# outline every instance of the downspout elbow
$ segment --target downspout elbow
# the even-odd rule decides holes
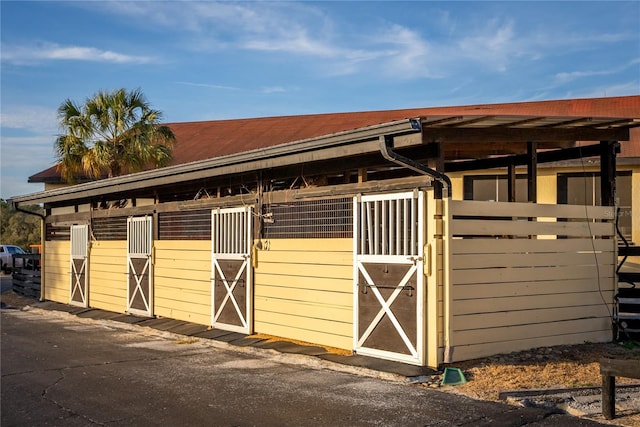
[[[10,204],[13,209],[19,212],[31,215],[39,216],[42,220],[45,220],[46,216],[37,212],[30,211],[20,208],[20,206],[15,202],[11,200],[10,199]]]
[[[44,257],[45,251],[45,224],[46,216],[37,212],[29,211],[21,208],[17,203],[10,199],[10,204],[12,208],[19,212],[30,215],[34,215],[40,217],[41,238],[40,247],[41,248],[40,255],[41,259],[40,260],[40,296],[39,300],[44,302],[45,288],[45,281],[46,281]]]
[[[393,135],[385,135],[380,137],[380,151],[383,157],[389,161],[422,174],[430,176],[442,184],[444,191],[449,199],[451,196],[451,188],[452,184],[450,179],[446,174],[428,167],[414,160],[393,151]]]

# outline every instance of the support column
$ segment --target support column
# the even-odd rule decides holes
[[[508,193],[508,202],[516,202],[516,167],[514,163],[509,164],[507,169]]]
[[[528,191],[528,202],[533,203],[537,202],[537,142],[528,141],[527,144],[527,169]]]
[[[359,183],[363,183],[367,182],[367,168],[359,168],[358,171],[358,178],[357,182]]]
[[[615,206],[616,198],[616,154],[620,152],[620,144],[616,141],[600,141],[600,162],[601,190],[601,206]]]
[[[445,165],[444,152],[441,142],[432,142],[428,144],[430,150],[434,155],[434,157],[430,158],[427,163],[428,167],[439,172],[444,173],[445,171]],[[443,188],[441,182],[435,180],[433,181],[434,193],[434,197],[437,199],[443,199]],[[451,192],[452,188],[447,190]]]

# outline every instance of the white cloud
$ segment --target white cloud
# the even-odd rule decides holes
[[[432,48],[429,42],[424,39],[419,33],[411,29],[395,24],[391,24],[384,30],[384,37],[377,40],[382,46],[391,46],[387,49],[381,50],[380,53],[386,57],[383,63],[383,67],[386,73],[406,78],[425,77],[437,77],[430,69],[435,59],[432,54]]]
[[[339,49],[320,40],[316,40],[308,35],[306,30],[302,29],[295,31],[290,31],[285,34],[279,33],[278,34],[262,35],[259,37],[249,39],[240,43],[241,47],[248,50],[254,50],[270,52],[284,52],[297,54],[318,56],[325,57],[333,57],[339,54]]]
[[[172,2],[92,2],[89,6],[80,1],[77,7],[89,7],[130,19],[137,27],[146,26],[152,31],[167,30],[180,35],[174,42],[180,49],[204,52],[226,49],[235,49],[266,53],[277,60],[277,55],[291,55],[306,60],[308,65],[323,75],[343,75],[360,73],[379,74],[387,77],[412,79],[417,78],[439,78],[479,66],[488,71],[506,73],[512,70],[514,65],[591,48],[595,44],[608,44],[637,39],[637,35],[625,31],[601,33],[597,31],[589,32],[582,27],[574,33],[560,26],[541,23],[534,28],[526,27],[531,18],[524,16],[517,18],[506,15],[483,16],[479,8],[478,20],[460,22],[456,15],[437,7],[432,12],[433,18],[422,27],[402,26],[392,22],[377,21],[352,25],[338,20],[330,7],[302,2],[207,2],[176,1]],[[310,63],[315,57],[317,64]]]
[[[241,88],[237,87],[221,85],[203,83],[189,82],[180,81],[175,83],[187,86],[201,87],[213,89],[236,91],[242,90]]]
[[[627,63],[621,65],[602,70],[585,70],[566,72],[560,72],[555,75],[555,81],[560,84],[569,82],[583,78],[612,75],[625,72],[630,68],[633,68],[637,71],[640,64],[640,58],[634,58]],[[640,74],[636,73],[637,74],[640,78]]]
[[[38,106],[14,105],[2,105],[2,110],[0,114],[0,125],[2,132],[0,139],[0,150],[1,178],[0,197],[6,198],[17,195],[35,192],[42,190],[37,185],[27,183],[27,177],[51,166],[55,163],[54,141],[58,132],[57,114],[55,109]],[[20,136],[15,135],[20,132]]]
[[[637,79],[636,81],[631,81],[612,84],[603,84],[593,88],[593,89],[581,91],[580,92],[574,91],[565,95],[566,98],[581,98],[602,97],[621,96],[636,95],[640,94],[640,84]]]
[[[53,134],[58,131],[57,110],[38,106],[22,106],[2,105],[2,111],[0,111],[0,127],[10,129],[20,129],[39,134]]]
[[[17,196],[36,193],[44,190],[44,184],[28,183],[21,172],[17,171],[14,173],[8,173],[3,169],[0,179],[0,198],[7,199]]]
[[[179,81],[177,84],[188,86],[199,87],[217,90],[230,91],[243,91],[247,92],[256,91],[263,94],[282,93],[290,91],[291,90],[281,86],[266,86],[259,89],[242,88],[238,87],[204,83],[189,82]]]
[[[605,71],[585,71],[563,72],[555,74],[555,79],[557,83],[564,83],[576,80],[577,79],[589,77],[609,75],[615,72],[611,70],[607,70]]]
[[[266,94],[279,93],[283,93],[287,92],[287,89],[281,86],[273,86],[269,87],[265,87],[261,89],[261,93]]]
[[[2,136],[1,140],[2,148],[2,164],[14,166],[27,165],[32,168],[34,163],[52,163],[54,160],[54,143],[55,137],[48,135],[37,135],[39,136],[19,137],[10,137]]]
[[[496,19],[478,30],[469,29],[456,40],[451,33],[446,39],[429,41],[418,30],[390,22],[377,22],[362,29],[358,27],[343,28],[323,9],[307,3],[252,2],[242,3],[208,2],[100,2],[96,7],[108,12],[137,20],[136,24],[182,33],[186,38],[179,41],[183,49],[205,51],[224,49],[235,49],[321,59],[315,69],[327,75],[344,75],[364,72],[381,74],[398,78],[442,77],[448,65],[460,60],[484,63],[504,71],[512,54],[519,53],[519,47],[514,45],[514,24],[510,21],[502,22]],[[444,14],[440,17],[447,24],[452,22],[450,16]],[[351,30],[354,35],[346,35]]]
[[[526,47],[520,42],[516,38],[513,21],[501,22],[495,19],[488,22],[486,29],[468,33],[457,41],[450,51],[453,56],[458,59],[465,58],[474,62],[479,63],[502,72],[507,70],[509,63],[513,56],[519,56],[523,54],[527,51]]]
[[[18,195],[32,193],[42,190],[41,186],[27,183],[27,177],[52,166],[55,162],[53,143],[54,137],[45,135],[41,136],[19,137],[7,137],[3,135],[0,140],[0,161],[1,165],[0,188],[0,197],[5,198]]]
[[[128,63],[136,63],[140,64],[152,62],[151,58],[143,56],[136,56],[128,55],[107,50],[102,50],[94,47],[76,46],[64,46],[54,43],[48,42],[30,46],[28,45],[14,46],[2,44],[2,60],[11,63],[21,65],[27,65],[39,63],[45,61],[81,61],[94,62],[115,63],[119,64]]]
[[[102,2],[98,7],[108,12],[143,20],[140,25],[147,25],[165,27],[173,31],[192,34],[196,39],[184,44],[186,49],[195,47],[199,49],[238,48],[242,49],[269,52],[280,52],[325,57],[337,57],[349,51],[331,42],[333,25],[329,17],[319,9],[304,3],[287,2],[283,3],[273,2],[241,3],[207,2]]]

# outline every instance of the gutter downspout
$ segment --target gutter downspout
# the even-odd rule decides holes
[[[385,135],[380,137],[380,151],[384,158],[392,162],[422,174],[431,176],[442,184],[447,198],[451,198],[451,188],[452,184],[450,178],[445,174],[430,168],[409,158],[392,151],[393,143],[393,135]]]
[[[45,265],[44,261],[45,247],[46,236],[45,235],[45,222],[46,216],[42,214],[35,212],[30,211],[20,208],[16,202],[12,201],[11,200],[11,204],[14,209],[19,212],[30,215],[34,215],[40,217],[41,239],[40,245],[41,249],[40,256],[41,254],[40,267],[40,285],[41,289],[39,301],[45,301],[44,295],[45,287]]]
[[[384,158],[392,162],[422,174],[430,176],[441,183],[443,187],[443,194],[447,199],[443,205],[443,210],[442,215],[443,225],[442,236],[444,249],[443,258],[443,268],[444,314],[444,363],[451,363],[453,360],[453,354],[454,346],[452,341],[451,308],[451,285],[449,275],[450,245],[448,244],[449,240],[450,226],[451,220],[449,210],[449,205],[452,195],[452,184],[450,178],[445,174],[397,153],[393,151],[393,135],[384,135],[379,138],[380,144],[380,151]],[[412,120],[416,128],[422,132],[419,120]]]

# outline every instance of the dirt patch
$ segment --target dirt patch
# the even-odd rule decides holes
[[[339,355],[343,355],[347,356],[352,355],[352,351],[333,347],[315,344],[303,341],[285,338],[279,337],[274,336],[266,334],[253,334],[247,338],[256,338],[265,340],[268,342],[279,342],[284,341],[303,346],[307,346],[320,347],[324,348],[328,353]]]
[[[12,290],[8,290],[0,294],[0,303],[2,303],[3,308],[6,306],[10,307],[14,307],[18,308],[38,302],[36,298],[20,295],[16,293]]]
[[[457,387],[460,391],[478,398],[494,400],[498,398],[498,393],[505,390],[529,389],[571,388],[602,385],[599,369],[599,360],[605,358],[632,359],[640,361],[640,348],[632,343],[604,343],[542,348],[505,355],[500,355],[478,360],[456,363],[455,367],[462,369],[470,382]],[[640,382],[639,380],[621,378],[617,381],[619,384]]]
[[[601,378],[599,368],[599,359],[606,358],[631,359],[640,361],[640,345],[632,342],[617,343],[587,344],[569,346],[562,346],[534,349],[526,351],[456,363],[450,366],[462,369],[468,382],[454,387],[448,386],[442,387],[438,381],[442,378],[433,378],[425,386],[435,388],[440,388],[444,391],[466,395],[477,399],[498,401],[500,392],[520,390],[532,390],[559,389],[601,386]],[[640,426],[640,411],[618,412],[613,424],[628,426]],[[616,385],[639,384],[640,379],[616,378]],[[598,421],[605,422],[601,416]]]

